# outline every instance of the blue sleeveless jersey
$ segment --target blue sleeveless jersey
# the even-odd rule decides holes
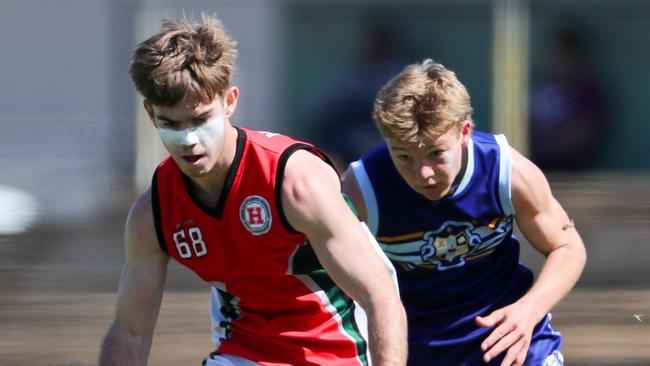
[[[408,315],[410,362],[417,357],[416,349],[448,351],[457,346],[481,341],[492,329],[478,327],[475,323],[475,316],[485,316],[497,309],[515,302],[527,292],[533,281],[533,273],[519,263],[519,243],[513,235],[514,209],[511,202],[510,183],[511,162],[509,146],[504,136],[475,131],[470,139],[466,169],[460,182],[447,197],[434,201],[429,200],[412,189],[394,167],[386,145],[381,145],[350,166],[362,191],[367,211],[369,228],[396,268],[401,297]],[[441,360],[429,364],[455,364]]]

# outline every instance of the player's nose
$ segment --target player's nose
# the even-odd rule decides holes
[[[423,180],[424,181],[428,181],[432,179],[435,175],[435,172],[432,166],[425,160],[424,160],[419,163],[418,170],[418,172],[419,178]]]

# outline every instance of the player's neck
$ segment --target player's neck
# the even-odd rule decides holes
[[[453,183],[452,186],[457,186],[461,181],[464,177],[466,173],[468,157],[468,149],[466,145],[462,150],[462,159],[461,166],[458,173],[455,178]]]

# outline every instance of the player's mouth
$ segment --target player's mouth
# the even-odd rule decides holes
[[[424,186],[420,186],[420,189],[423,191],[434,191],[439,189],[440,187],[441,186],[437,183],[433,184]]]
[[[421,186],[419,192],[426,197],[431,200],[436,200],[442,198],[446,193],[446,189],[443,183],[437,183],[433,185]]]
[[[206,155],[201,154],[199,155],[185,155],[181,157],[188,163],[192,165],[196,164],[201,158],[205,156]]]

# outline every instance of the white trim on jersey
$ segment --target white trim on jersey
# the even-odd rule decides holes
[[[352,170],[362,194],[366,208],[367,216],[367,225],[373,235],[376,235],[378,231],[378,206],[374,190],[372,184],[363,164],[362,160],[358,160],[351,163],[349,166]]]
[[[357,345],[357,342],[349,332],[345,329],[341,315],[336,308],[331,302],[329,298],[323,289],[308,275],[293,275],[299,280],[309,289],[313,292],[313,294],[319,297],[323,306],[332,316],[332,317],[337,323],[340,334],[348,338],[353,344]],[[367,315],[362,307],[354,300],[355,305],[354,316],[355,314],[354,321],[359,332],[364,338],[367,345],[369,344],[368,332]],[[369,365],[372,365],[370,358],[370,349],[368,345],[366,352],[366,356],[369,362]],[[358,356],[354,358],[362,364]]]
[[[220,354],[218,355],[213,355],[207,358],[205,366],[259,366],[259,364],[243,358],[237,356],[224,354]]]
[[[399,297],[399,287],[396,272],[394,267],[390,260],[386,254],[369,229],[365,223],[361,222],[361,224],[371,243],[373,247],[377,253],[380,257],[387,269],[388,269],[397,291]]]
[[[500,203],[505,215],[510,216],[515,215],[515,210],[512,204],[511,187],[511,179],[512,163],[510,147],[504,134],[494,135],[499,147],[499,165],[500,169],[499,174],[499,195]]]
[[[454,193],[453,193],[452,197],[455,197],[461,194],[467,187],[474,173],[474,142],[470,137],[467,149],[467,162],[465,171],[462,179],[458,187]]]

